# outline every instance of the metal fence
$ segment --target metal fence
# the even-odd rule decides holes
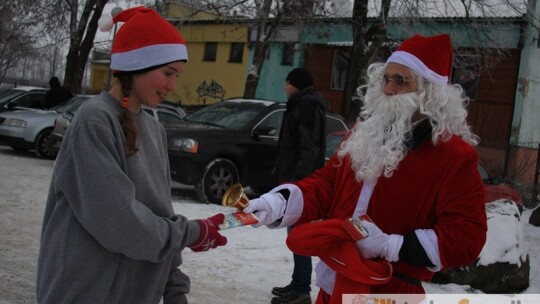
[[[539,182],[540,160],[540,142],[523,142],[521,143],[507,145],[505,156],[504,165],[502,173],[503,180],[514,188],[521,194],[525,207],[532,208],[538,205],[539,201]]]

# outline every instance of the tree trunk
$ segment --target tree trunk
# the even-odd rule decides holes
[[[257,32],[254,43],[255,50],[251,69],[253,70],[248,75],[246,81],[244,93],[244,98],[255,98],[258,83],[263,66],[264,61],[269,39],[273,35],[272,26],[269,31],[265,31],[266,23],[271,10],[272,0],[264,0],[263,6],[259,12],[257,12],[256,22]],[[265,35],[264,39],[262,39],[263,32]]]
[[[254,71],[248,74],[245,87],[244,98],[255,98],[256,91],[258,83],[260,77],[260,73],[262,70],[266,52],[268,47],[268,44],[264,42],[255,43],[255,49],[252,66]]]
[[[80,93],[82,90],[82,83],[84,76],[86,65],[93,43],[98,26],[98,21],[108,0],[88,0],[86,4],[80,18],[78,26],[76,25],[77,13],[76,7],[72,12],[70,45],[66,60],[66,66],[64,80],[64,86],[68,87],[74,93]]]
[[[364,76],[369,65],[376,61],[378,56],[388,51],[388,49],[381,49],[384,42],[387,41],[386,23],[388,18],[388,12],[391,4],[391,0],[383,0],[381,4],[381,12],[379,17],[375,23],[369,27],[368,24],[368,0],[355,0],[353,8],[352,26],[353,38],[353,45],[351,51],[343,104],[344,106],[344,115],[347,122],[354,123],[359,115],[362,104],[361,100],[356,98],[358,87],[365,84]]]
[[[356,95],[356,91],[361,82],[360,76],[363,69],[363,59],[365,55],[364,47],[365,43],[364,30],[365,32],[367,26],[368,0],[354,0],[352,21],[353,45],[351,50],[350,59],[347,75],[346,87],[344,97],[344,113],[345,119],[350,123],[354,123],[358,114],[361,106],[360,102],[352,98]]]

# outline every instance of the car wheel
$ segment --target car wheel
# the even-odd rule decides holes
[[[56,157],[57,153],[53,146],[53,142],[51,138],[51,134],[52,130],[50,129],[46,129],[39,133],[36,138],[35,145],[34,149],[37,156],[42,158],[53,159]]]
[[[221,200],[224,194],[231,186],[239,181],[239,173],[234,163],[226,159],[218,158],[208,164],[202,178],[196,186],[196,192],[199,199],[204,202],[217,204],[221,204]]]

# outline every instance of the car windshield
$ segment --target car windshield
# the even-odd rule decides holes
[[[15,97],[24,93],[26,91],[21,90],[11,89],[12,90],[7,90],[0,93],[0,104],[2,104],[7,101],[10,100]]]
[[[60,104],[50,108],[50,110],[55,111],[59,113],[69,113],[71,114],[75,112],[78,108],[85,100],[89,99],[89,97],[83,96],[76,96],[71,99],[65,103]]]
[[[266,109],[267,105],[260,103],[245,101],[225,101],[208,106],[193,113],[185,117],[185,120],[201,123],[215,125],[225,128],[234,129],[241,129],[251,122],[256,117]]]

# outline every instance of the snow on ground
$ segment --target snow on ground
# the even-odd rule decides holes
[[[228,245],[208,252],[195,253],[188,249],[184,251],[184,264],[181,269],[190,276],[192,281],[192,290],[189,298],[191,303],[269,303],[271,298],[270,289],[274,286],[282,286],[289,283],[292,270],[292,255],[285,246],[286,229],[272,230],[265,228],[239,227],[222,232],[228,239]],[[0,304],[20,304],[35,303],[35,276],[43,212],[54,161],[37,159],[33,153],[23,153],[14,151],[8,147],[0,145],[0,260]],[[205,218],[220,212],[233,212],[230,208],[198,202],[191,188],[175,184],[172,190],[174,211],[192,219]],[[540,294],[540,228],[527,224],[531,210],[525,210],[522,217],[524,237],[528,243],[531,269],[529,288],[522,293]],[[450,285],[424,284],[428,293],[479,293],[466,286]],[[494,246],[487,251],[497,256],[498,247]],[[515,231],[515,227],[500,230],[504,233]],[[312,299],[315,299],[317,288],[313,285]]]
[[[221,301],[225,298],[231,301],[221,303],[239,303],[239,301],[252,299],[252,303],[269,303],[271,298],[270,289],[274,286],[283,286],[289,283],[293,265],[292,256],[285,244],[286,233],[285,229],[269,229],[265,227],[256,228],[248,227],[239,227],[222,232],[228,239],[228,245],[206,253],[194,253],[187,250],[184,254],[184,270],[189,273],[192,278],[192,288],[191,297],[194,303]],[[510,235],[515,233],[515,229],[523,228],[531,260],[530,287],[522,293],[540,294],[540,274],[538,270],[540,266],[540,228],[528,224],[524,224],[516,228],[515,223],[509,222],[505,231]],[[227,213],[233,210],[229,208],[215,205],[206,205],[189,198],[174,196],[174,210],[191,218],[204,218],[219,212]],[[444,285],[425,283],[425,290],[430,293],[454,293],[461,294],[482,292],[477,290],[473,290],[468,286],[449,284]],[[492,256],[500,256],[505,262],[509,259],[500,242],[489,242],[483,252]],[[525,210],[522,216],[522,223],[528,223],[531,210]],[[515,262],[522,255],[519,251],[514,250],[511,255]],[[317,288],[313,285],[312,299],[316,297]],[[209,284],[214,287],[208,289]]]

